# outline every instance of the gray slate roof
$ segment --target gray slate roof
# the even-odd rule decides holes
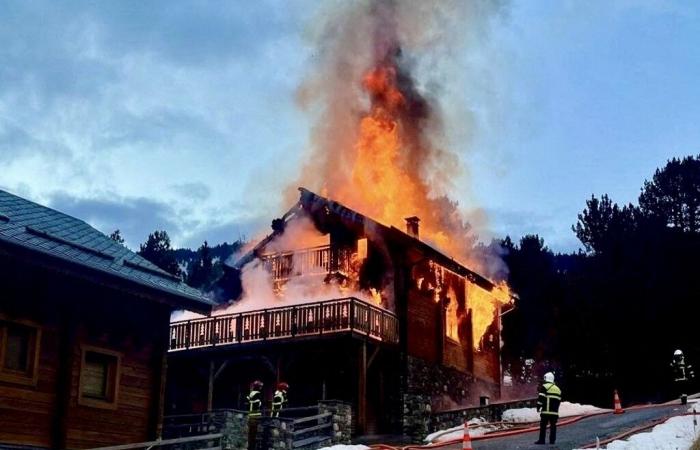
[[[0,189],[0,246],[5,242],[11,244],[18,245],[29,250],[59,258],[78,265],[89,270],[98,271],[179,297],[187,303],[200,303],[205,310],[213,304],[202,292],[189,286],[123,246],[81,220],[6,192]]]

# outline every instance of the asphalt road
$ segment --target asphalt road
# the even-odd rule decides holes
[[[648,424],[656,420],[670,417],[686,412],[689,406],[672,405],[632,410],[627,410],[624,414],[616,415],[610,413],[583,419],[572,424],[558,427],[557,434],[557,441],[555,445],[536,445],[532,444],[538,439],[538,432],[533,432],[502,438],[474,441],[472,443],[474,450],[519,449],[529,449],[568,450],[580,447],[595,442],[596,436],[602,440],[619,434],[631,429]],[[442,448],[452,450],[461,450],[461,443]]]

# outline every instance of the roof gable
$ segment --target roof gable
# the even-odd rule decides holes
[[[332,214],[340,218],[346,225],[356,228],[363,228],[370,227],[377,231],[386,239],[398,242],[407,247],[416,249],[422,253],[429,256],[449,270],[467,278],[472,282],[489,291],[495,288],[495,284],[483,276],[473,271],[426,243],[393,226],[389,227],[366,216],[336,201],[321,196],[300,186],[300,200],[282,217],[282,221],[293,220],[299,207],[309,214],[321,213],[326,214]],[[254,258],[255,254],[281,232],[285,227],[281,227],[268,236],[259,243],[248,253],[241,258],[234,264],[234,268],[240,269]]]

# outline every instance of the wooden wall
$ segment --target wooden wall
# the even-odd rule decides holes
[[[37,384],[33,386],[21,385],[0,381],[0,443],[17,444],[59,448],[87,448],[144,441],[155,437],[157,422],[163,352],[167,343],[169,308],[155,302],[34,267],[21,267],[0,255],[0,283],[3,287],[0,297],[0,315],[11,321],[30,321],[41,328]],[[116,409],[105,409],[79,404],[78,399],[83,344],[121,353]]]
[[[409,355],[420,358],[428,362],[435,363],[439,363],[439,344],[438,337],[441,333],[441,327],[439,321],[439,314],[438,305],[431,299],[422,294],[416,290],[412,289],[407,293],[408,303],[407,323],[405,325],[407,328],[407,346]]]
[[[413,267],[407,292],[397,291],[398,295],[403,295],[407,300],[407,314],[406,318],[408,354],[430,363],[437,363],[473,375],[478,378],[491,383],[499,383],[500,376],[499,359],[499,349],[497,321],[492,324],[487,333],[494,335],[494,343],[474,347],[470,308],[466,296],[466,283],[465,279],[447,270],[438,270],[427,261]],[[446,314],[449,306],[456,308],[459,319],[457,340],[447,336],[445,330],[447,326]],[[436,285],[440,288],[436,298]]]

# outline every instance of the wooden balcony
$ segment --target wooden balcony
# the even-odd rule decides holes
[[[398,320],[394,314],[353,297],[261,310],[170,323],[170,351],[173,351],[267,341],[290,340],[307,337],[345,334],[356,334],[377,341],[393,344],[398,344]]]
[[[261,255],[260,258],[264,266],[271,274],[274,281],[279,282],[285,281],[294,276],[338,274],[346,276],[350,275],[350,264],[351,252],[347,249],[335,248],[327,245],[316,247],[308,248],[290,252],[274,253]]]

